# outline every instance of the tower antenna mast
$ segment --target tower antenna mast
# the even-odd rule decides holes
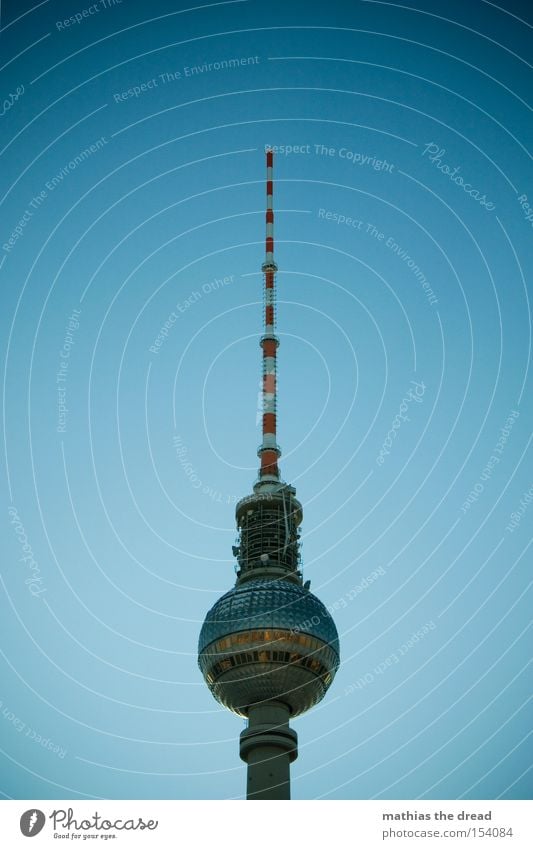
[[[279,473],[278,460],[281,452],[277,442],[277,350],[280,341],[275,334],[276,316],[276,278],[277,266],[274,259],[274,220],[273,197],[273,153],[270,149],[266,154],[267,173],[266,178],[266,225],[265,258],[262,268],[264,279],[264,332],[260,342],[263,352],[263,379],[262,386],[263,400],[262,441],[258,454],[261,460],[259,474],[260,482],[279,481]]]

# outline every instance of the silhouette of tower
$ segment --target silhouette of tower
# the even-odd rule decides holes
[[[238,561],[236,585],[218,600],[207,614],[199,638],[199,666],[211,693],[225,707],[248,720],[248,727],[240,734],[240,756],[248,764],[247,799],[290,799],[290,764],[297,756],[297,734],[289,725],[289,720],[309,710],[323,698],[339,666],[339,640],[333,619],[321,601],[309,591],[309,582],[303,583],[299,549],[299,527],[302,521],[302,506],[296,497],[295,488],[281,480],[278,463],[281,452],[277,442],[277,351],[279,340],[275,333],[276,309],[275,289],[277,266],[274,260],[273,151],[266,152],[267,173],[266,254],[262,269],[264,281],[264,332],[260,340],[263,360],[263,411],[262,442],[258,450],[261,468],[252,493],[236,504],[236,519],[239,537],[233,552]]]

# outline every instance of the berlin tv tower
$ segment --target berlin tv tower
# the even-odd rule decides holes
[[[247,764],[247,800],[290,799],[290,764],[297,756],[297,734],[289,725],[289,720],[309,710],[325,696],[339,665],[339,640],[334,622],[323,603],[309,591],[309,581],[304,584],[300,567],[299,539],[302,509],[294,487],[281,480],[278,463],[281,452],[277,442],[277,354],[275,282],[277,266],[274,260],[273,151],[266,152],[267,177],[266,252],[262,269],[264,281],[264,332],[260,340],[263,362],[263,411],[262,442],[258,450],[261,468],[252,493],[236,504],[236,520],[239,536],[238,545],[232,548],[238,564],[236,585],[218,600],[207,614],[199,638],[199,666],[211,693],[225,707],[248,720],[248,727],[240,734],[240,756]]]

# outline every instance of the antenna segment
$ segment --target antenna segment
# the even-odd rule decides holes
[[[264,332],[259,343],[263,350],[263,402],[262,443],[257,451],[261,461],[259,473],[259,480],[276,482],[280,480],[278,461],[281,451],[277,443],[277,379],[276,358],[279,340],[275,333],[276,307],[275,276],[278,269],[274,259],[274,222],[273,199],[273,153],[270,149],[266,154],[267,179],[266,184],[266,229],[265,260],[262,266],[264,278]]]

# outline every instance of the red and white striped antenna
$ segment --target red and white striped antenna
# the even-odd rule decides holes
[[[266,153],[267,180],[266,185],[266,231],[265,260],[262,266],[264,278],[264,332],[260,341],[263,352],[263,384],[262,388],[263,400],[262,443],[257,451],[261,462],[259,473],[259,482],[280,482],[278,462],[281,452],[277,442],[277,402],[276,357],[279,340],[275,333],[276,307],[275,276],[278,269],[274,259],[274,222],[273,199],[273,151],[269,149]]]

